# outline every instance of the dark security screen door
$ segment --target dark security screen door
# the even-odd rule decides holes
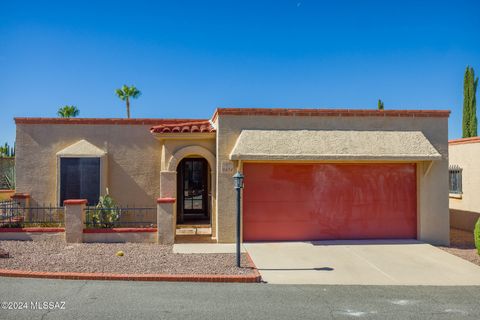
[[[88,199],[88,205],[96,205],[98,202],[100,191],[100,158],[61,158],[60,163],[60,205],[63,205],[64,200],[73,199]]]
[[[185,214],[194,213],[204,213],[207,217],[207,193],[208,189],[207,182],[207,163],[205,159],[194,158],[190,159],[183,159],[183,211]]]

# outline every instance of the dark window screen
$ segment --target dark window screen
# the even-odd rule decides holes
[[[88,205],[95,205],[98,203],[100,188],[100,158],[61,158],[60,167],[61,174],[60,183],[60,205],[63,205],[63,200],[74,199],[88,199]]]

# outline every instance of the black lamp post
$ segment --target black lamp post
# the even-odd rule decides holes
[[[241,237],[241,190],[244,186],[243,181],[244,177],[241,173],[237,171],[233,177],[234,179],[234,188],[236,189],[237,195],[237,212],[236,235],[236,257],[237,267],[240,267],[241,255],[240,245]]]

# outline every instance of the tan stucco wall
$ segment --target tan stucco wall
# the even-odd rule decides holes
[[[219,115],[215,122],[217,126],[217,135],[204,139],[197,138],[188,140],[154,138],[149,131],[150,125],[97,125],[78,124],[74,125],[52,124],[17,124],[17,192],[31,194],[33,204],[56,204],[57,200],[56,182],[57,172],[57,152],[78,141],[84,139],[106,152],[108,165],[107,183],[110,193],[120,205],[155,206],[156,197],[176,197],[176,174],[171,163],[179,162],[181,156],[216,156],[216,162],[212,166],[212,190],[212,236],[220,242],[233,242],[235,238],[235,195],[232,178],[233,172],[221,169],[228,163],[237,164],[229,161],[229,156],[242,129],[282,130],[286,129],[365,130],[374,130],[421,131],[441,155],[443,159],[434,162],[429,170],[427,163],[421,162],[417,163],[418,173],[418,239],[432,243],[448,244],[449,238],[448,190],[448,119],[437,117],[344,117],[322,116],[261,116]],[[198,151],[184,153],[185,149]],[[295,143],[295,141],[285,141],[285,143]]]
[[[449,164],[452,166],[459,166],[462,170],[462,195],[452,195],[449,199],[449,205],[451,213],[451,219],[452,227],[468,230],[472,230],[474,225],[480,215],[480,198],[479,194],[480,186],[480,143],[475,143],[449,144]]]
[[[159,194],[159,183],[161,143],[152,136],[149,131],[150,125],[97,125],[78,124],[74,125],[54,124],[17,124],[16,143],[17,158],[16,163],[17,168],[16,173],[17,192],[31,194],[32,205],[50,204],[54,205],[58,204],[57,193],[57,152],[83,139],[103,150],[107,153],[107,180],[105,185],[109,188],[110,194],[119,205],[156,206],[156,199]]]
[[[217,191],[218,229],[218,242],[233,242],[235,238],[235,194],[232,184],[232,173],[221,173],[222,161],[229,161],[229,156],[242,129],[275,129],[279,130],[290,129],[300,130],[305,129],[344,130],[372,130],[421,131],[442,156],[441,160],[435,161],[428,171],[426,163],[421,162],[417,163],[418,173],[418,239],[432,243],[449,244],[448,180],[448,117],[369,117],[297,116],[269,116],[219,115],[217,121],[217,183],[219,187]],[[296,141],[285,141],[287,145]]]

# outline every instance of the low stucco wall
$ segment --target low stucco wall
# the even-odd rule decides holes
[[[476,212],[472,212],[452,209],[450,209],[450,224],[451,228],[463,230],[473,232],[476,223],[480,218],[480,213]]]
[[[11,231],[13,232],[1,230],[0,233],[0,240],[4,240],[27,241],[39,241],[52,240],[64,242],[65,240],[65,232],[39,232],[17,231]]]
[[[157,243],[157,235],[156,230],[144,231],[138,231],[118,232],[106,230],[93,230],[85,230],[83,234],[83,242],[88,243]]]
[[[235,213],[236,204],[235,191],[232,186],[232,172],[222,172],[221,167],[230,161],[229,156],[240,134],[243,129],[284,130],[322,130],[354,130],[421,131],[442,157],[429,168],[428,163],[417,162],[418,174],[417,184],[418,222],[418,239],[424,241],[435,244],[449,244],[448,180],[448,117],[444,116],[440,117],[384,116],[378,117],[370,116],[296,116],[244,115],[226,115],[219,114],[216,120],[217,128],[217,173],[217,209],[219,213],[217,217],[217,236],[219,242],[235,242]],[[286,144],[295,144],[295,141],[285,141]],[[237,162],[233,162],[233,167],[238,166]]]

